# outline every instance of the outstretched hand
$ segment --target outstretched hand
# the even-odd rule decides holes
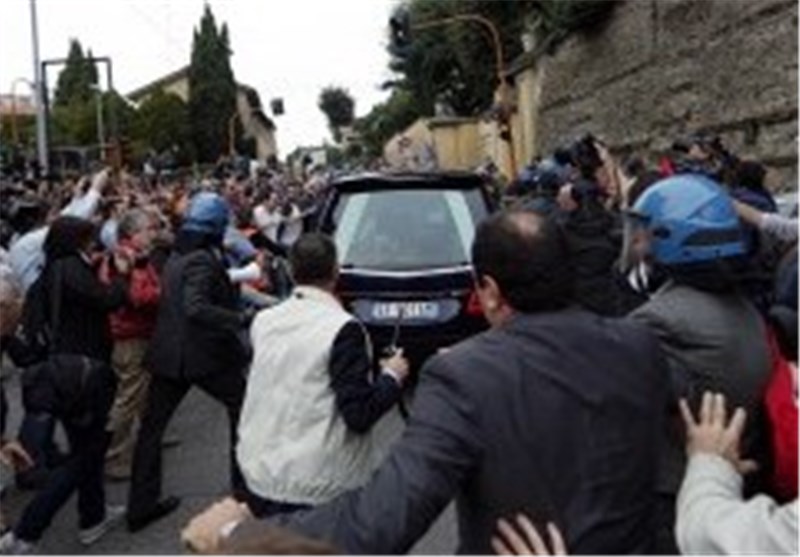
[[[740,453],[740,442],[746,420],[746,412],[741,408],[737,408],[729,422],[727,416],[725,397],[721,393],[713,394],[707,391],[703,394],[698,420],[696,422],[685,398],[679,401],[680,410],[687,428],[687,453],[691,456],[698,453],[706,453],[715,454],[728,460],[740,474],[746,474],[757,469],[757,465],[754,461],[742,459]]]

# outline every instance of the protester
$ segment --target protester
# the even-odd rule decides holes
[[[765,434],[757,428],[761,398],[770,372],[767,332],[758,311],[742,293],[737,272],[746,254],[741,229],[730,199],[719,185],[699,175],[680,175],[662,181],[647,189],[632,208],[626,240],[628,254],[624,257],[634,264],[646,258],[667,275],[667,280],[649,300],[630,315],[633,319],[649,326],[658,337],[669,362],[670,394],[663,434],[658,483],[660,532],[659,551],[674,554],[674,501],[685,466],[677,408],[677,396],[689,396],[694,403],[699,392],[711,386],[720,390],[754,417],[753,424],[745,433],[745,449],[756,452],[765,450]]]
[[[245,389],[244,368],[249,358],[240,337],[241,329],[247,325],[247,317],[238,311],[238,294],[228,278],[223,260],[222,244],[230,213],[227,203],[217,194],[203,192],[192,197],[176,242],[176,250],[164,269],[157,323],[146,357],[146,365],[151,373],[146,405],[134,452],[132,475],[129,494],[128,529],[134,533],[175,510],[181,500],[171,496],[161,499],[161,445],[163,434],[173,413],[192,386],[197,386],[226,406],[230,423],[231,471],[233,488],[240,488],[242,483],[233,453],[236,441],[236,427]]]
[[[114,375],[110,366],[111,340],[107,315],[126,301],[124,277],[108,288],[99,282],[91,265],[91,250],[97,230],[90,222],[73,217],[60,217],[49,229],[44,246],[46,262],[40,278],[41,290],[35,283],[30,290],[37,293],[50,326],[50,357],[45,364],[50,371],[42,369],[30,395],[41,406],[30,409],[51,414],[63,424],[70,446],[70,453],[66,461],[49,475],[46,483],[26,509],[13,529],[0,540],[0,550],[4,553],[27,553],[33,550],[55,515],[77,489],[78,496],[79,539],[85,546],[97,542],[124,514],[124,506],[106,506],[103,479],[104,456],[109,440],[105,427],[114,392]],[[76,394],[77,399],[69,406],[54,374],[59,369],[62,376],[86,377]]]
[[[437,355],[424,366],[407,430],[363,489],[348,492],[312,510],[296,512],[277,521],[300,534],[322,540],[347,553],[405,553],[455,497],[460,524],[460,553],[488,553],[496,519],[515,511],[550,519],[562,526],[567,545],[577,552],[596,553],[648,552],[652,547],[656,453],[666,373],[655,338],[644,328],[631,322],[604,318],[572,308],[571,276],[565,242],[555,224],[525,211],[492,215],[479,226],[472,250],[480,302],[492,329]],[[244,518],[241,508],[216,507],[188,527],[185,537],[192,546],[219,550],[220,529]]]
[[[342,492],[362,485],[379,463],[390,440],[386,434],[374,434],[376,423],[401,399],[403,383],[409,372],[409,364],[400,352],[382,361],[378,374],[373,370],[372,349],[363,326],[344,310],[334,295],[338,274],[336,248],[331,239],[318,233],[300,237],[290,250],[290,263],[296,286],[288,301],[258,314],[250,334],[254,351],[239,428],[238,460],[248,488],[247,501],[254,515],[261,517],[324,503]]]
[[[740,445],[745,426],[746,412],[738,407],[728,422],[725,396],[705,391],[700,408],[699,420],[695,420],[685,400],[681,400],[681,411],[687,430],[688,467],[678,496],[677,519],[675,528],[678,546],[683,554],[706,554],[729,555],[754,554],[798,554],[798,499],[780,506],[764,494],[745,500],[742,493],[742,476],[756,469],[756,462],[743,459]]]
[[[149,377],[143,363],[149,339],[154,331],[160,292],[159,277],[155,268],[149,260],[149,254],[157,227],[151,215],[141,209],[132,209],[125,213],[119,221],[117,246],[112,255],[105,260],[101,273],[101,281],[110,282],[120,273],[129,276],[128,304],[110,316],[114,343],[112,363],[118,379],[116,395],[110,413],[108,429],[113,435],[106,457],[106,475],[115,479],[127,479],[130,475],[133,446],[135,442],[135,428],[138,424],[145,401]]]
[[[48,231],[46,224],[46,206],[42,205],[39,212],[39,221],[36,227],[12,243],[9,255],[10,264],[22,284],[24,291],[28,289],[36,279],[44,265],[44,255],[42,250]],[[69,204],[60,211],[61,216],[71,216],[88,219],[93,215],[96,210],[103,191],[109,183],[109,171],[105,170],[96,174],[92,179],[90,189],[83,195],[77,194]]]

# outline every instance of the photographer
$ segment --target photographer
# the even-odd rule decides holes
[[[575,271],[575,298],[581,306],[600,315],[613,316],[625,315],[635,302],[623,291],[614,273],[614,265],[621,248],[621,222],[618,214],[607,208],[608,202],[615,200],[618,189],[616,168],[606,148],[590,135],[588,135],[556,154],[557,159],[567,160],[572,168],[572,176],[559,192],[558,200],[561,211],[560,219],[565,231]]]

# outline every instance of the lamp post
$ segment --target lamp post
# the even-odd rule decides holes
[[[36,0],[30,0],[31,24],[31,29],[33,52],[33,58],[35,82],[36,119],[37,127],[37,150],[39,166],[43,172],[47,171],[49,163],[48,158],[48,150],[46,132],[46,122],[45,107],[47,100],[43,84],[42,73],[42,69],[40,64],[38,30],[38,21],[36,5]]]
[[[457,22],[469,22],[481,24],[489,32],[494,52],[497,77],[499,81],[500,93],[499,107],[497,118],[500,125],[500,136],[508,139],[508,158],[512,180],[516,179],[517,173],[512,128],[510,119],[511,115],[511,103],[509,97],[510,89],[505,79],[504,56],[501,38],[496,26],[488,18],[475,14],[461,14],[445,18],[413,25],[412,29],[424,29],[451,24]]]

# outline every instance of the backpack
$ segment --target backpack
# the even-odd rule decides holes
[[[19,326],[16,335],[18,349],[15,353],[15,364],[24,368],[44,361],[49,353],[52,334],[50,323],[50,315],[48,286],[45,272],[42,272],[26,292]]]
[[[58,353],[54,345],[57,333],[53,328],[59,321],[62,292],[60,268],[54,268],[52,277],[53,283],[51,291],[50,272],[43,271],[26,293],[18,338],[23,348],[19,364],[25,368],[22,377],[22,400],[26,411],[53,415],[67,419],[76,424],[87,424],[94,414],[94,394],[106,389],[108,381],[105,363],[79,354]]]

